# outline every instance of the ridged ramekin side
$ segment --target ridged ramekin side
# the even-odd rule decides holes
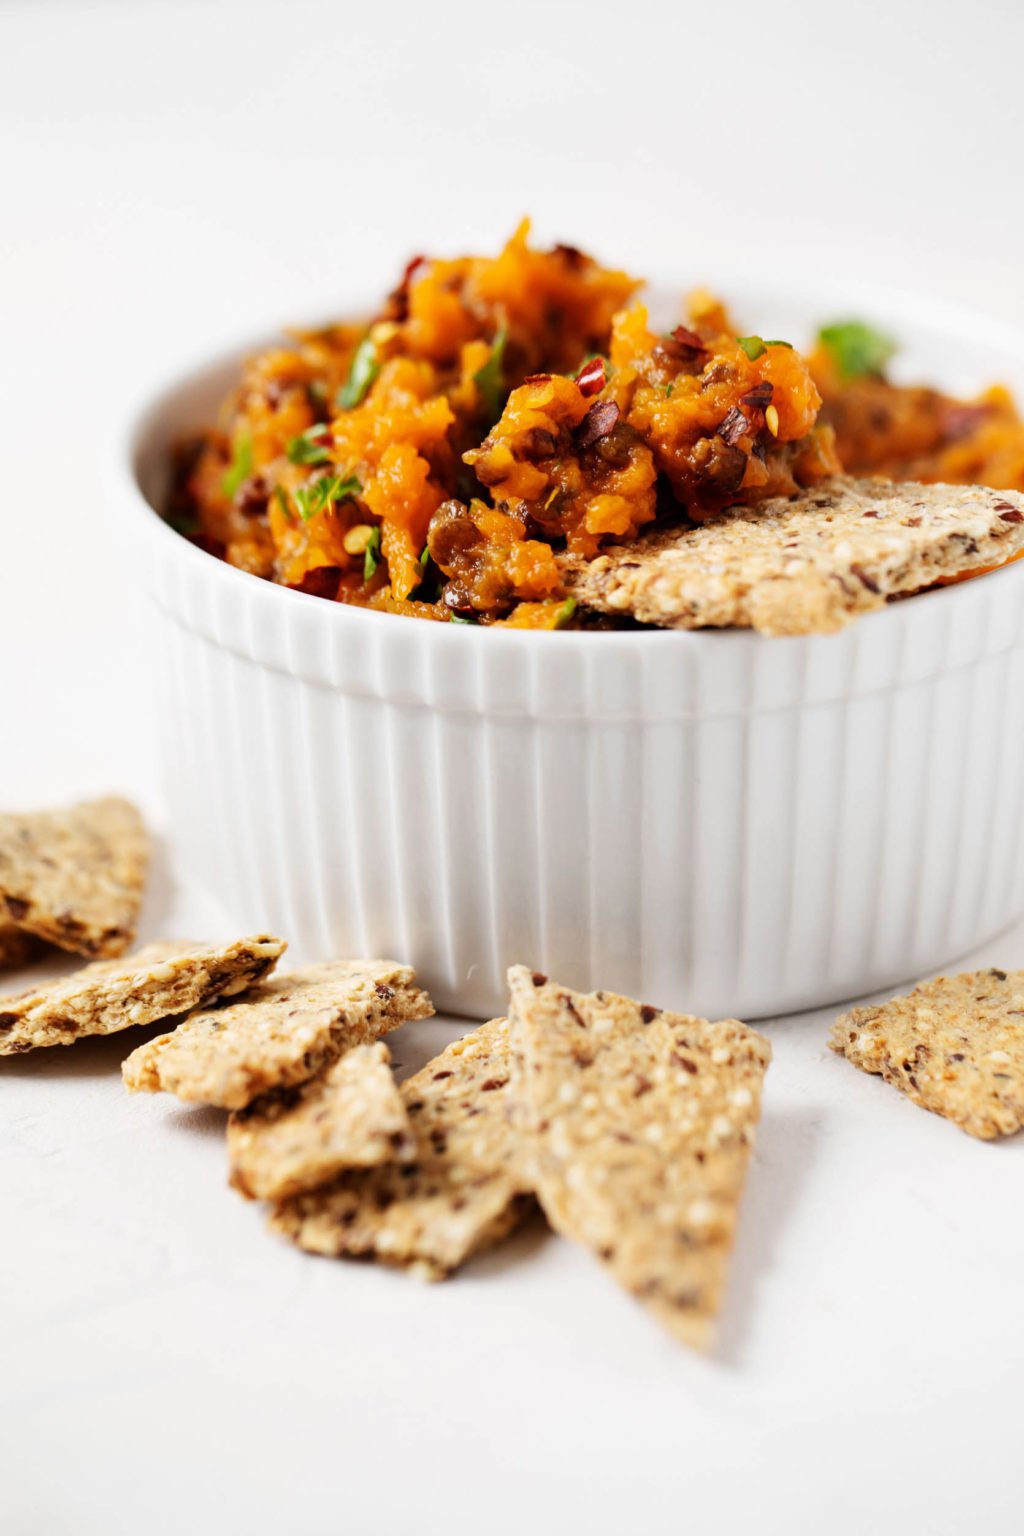
[[[1003,926],[1024,908],[1018,787],[1024,772],[1024,689],[1020,586],[1016,571],[891,608],[834,638],[771,642],[752,635],[614,635],[496,636],[348,612],[269,587],[165,542],[148,560],[159,639],[163,750],[175,843],[184,866],[243,924],[269,925],[290,938],[295,956],[389,951],[414,962],[440,1007],[477,1016],[503,1008],[505,965],[519,959],[575,985],[609,987],[690,1011],[753,1017],[826,1003],[935,969]]]

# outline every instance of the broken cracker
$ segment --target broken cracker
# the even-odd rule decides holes
[[[837,632],[859,614],[882,607],[889,597],[918,591],[940,580],[1004,562],[1024,547],[1024,495],[978,487],[885,482],[838,477],[788,498],[774,498],[752,507],[738,507],[696,526],[662,528],[608,549],[591,562],[575,556],[560,556],[566,590],[583,606],[665,628],[751,627],[771,636]]]
[[[830,1047],[866,1072],[880,1075],[915,1103],[950,1120],[971,1135],[984,1140],[1013,1134],[1024,1126],[1024,971],[988,970],[932,980],[880,1006],[857,1008],[836,1020],[829,1038]]]
[[[329,1066],[320,1076],[299,1087],[278,1089],[230,1115],[227,1130],[230,1184],[250,1199],[282,1199],[323,1184],[347,1168],[413,1160],[417,1142],[390,1065],[390,1052],[382,1042],[355,1047]]]
[[[517,966],[510,970],[512,1051],[511,1103],[524,1139],[524,1169],[553,1228],[592,1249],[608,1271],[682,1341],[701,1349],[709,1346],[720,1304],[755,1127],[759,1118],[763,1076],[771,1056],[769,1042],[736,1020],[716,1022],[662,1011],[610,993],[580,994],[548,982],[545,977]]]
[[[0,1055],[22,1053],[37,1047],[67,1045],[84,1036],[112,1034],[134,1026],[153,1023],[247,988],[270,971],[286,946],[283,940],[258,934],[220,946],[161,942],[144,946],[134,954],[115,960],[95,962],[67,977],[11,995],[0,997]]]
[[[149,843],[142,819],[136,808],[124,799],[110,797],[59,810],[19,815],[0,814],[0,910],[17,926],[72,952],[107,957],[123,955],[134,939],[148,865]]]
[[[369,1043],[408,1020],[430,1017],[434,1011],[428,995],[415,984],[412,968],[387,960],[329,962],[278,975],[231,1006],[193,1013],[174,1030],[139,1047],[122,1065],[124,1082],[131,1091],[168,1091],[187,1101],[240,1110],[269,1090],[302,1084],[354,1046]]]
[[[369,1256],[408,1269],[427,1279],[442,1279],[478,1251],[498,1243],[520,1223],[531,1203],[518,1176],[515,1137],[505,1112],[509,1065],[507,1020],[490,1021],[456,1042],[399,1087],[419,1145],[416,1163],[346,1173],[324,1188],[277,1203],[270,1226],[310,1252],[331,1256]]]

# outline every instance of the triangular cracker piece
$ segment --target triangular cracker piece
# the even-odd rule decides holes
[[[737,1021],[716,1022],[664,1012],[609,993],[578,994],[517,966],[511,970],[512,1101],[532,1185],[554,1230],[591,1248],[611,1274],[681,1340],[702,1349],[710,1344],[724,1283],[771,1048],[763,1038]]]
[[[584,607],[662,627],[749,626],[775,636],[838,631],[860,613],[881,607],[890,596],[918,591],[941,579],[1003,562],[1024,547],[1024,495],[975,487],[882,482],[841,477],[818,484],[792,498],[775,498],[751,507],[738,507],[696,526],[662,528],[605,550],[593,561],[566,555],[560,562],[567,591]]]
[[[70,1044],[82,1036],[112,1034],[133,1026],[154,1023],[247,988],[270,971],[285,948],[284,941],[264,934],[217,946],[156,942],[120,959],[93,963],[72,975],[16,994],[0,997],[0,1055],[22,1053],[37,1047]]]
[[[168,1091],[187,1101],[241,1110],[268,1090],[302,1084],[354,1046],[370,1042],[407,1021],[432,1016],[434,1009],[426,993],[414,984],[413,969],[388,960],[330,962],[280,974],[231,1006],[194,1013],[172,1032],[153,1039],[130,1055],[122,1067],[125,1084],[131,1091]]]
[[[515,1140],[506,1115],[508,1068],[508,1023],[504,1019],[489,1022],[456,1042],[399,1087],[418,1142],[417,1162],[403,1167],[391,1164],[362,1172],[349,1172],[323,1188],[278,1204],[270,1226],[308,1251],[331,1256],[368,1256],[413,1270],[424,1278],[441,1279],[475,1253],[500,1241],[519,1223],[531,1204],[515,1171]]]
[[[230,1116],[227,1131],[230,1184],[250,1199],[281,1199],[324,1184],[346,1168],[375,1166],[387,1162],[410,1162],[416,1155],[416,1141],[408,1115],[392,1072],[388,1047],[379,1042],[353,1048],[312,1081],[299,1087],[276,1090]]]
[[[830,1047],[867,1072],[881,1076],[919,1106],[946,1117],[973,1136],[984,1139],[1013,1134],[1024,1126],[1024,971],[990,970],[935,979],[881,1006],[857,1008],[837,1020],[830,1033]]]
[[[148,837],[137,809],[124,799],[106,798],[62,810],[20,815],[0,814],[0,908],[16,926],[36,934],[65,949],[88,955],[115,956],[123,954],[134,940],[148,863]]]

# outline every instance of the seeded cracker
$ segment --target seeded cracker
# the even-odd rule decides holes
[[[737,1021],[715,1022],[664,1012],[609,993],[578,994],[516,966],[510,971],[512,1052],[511,1094],[515,1118],[527,1143],[527,1172],[550,1223],[557,1231],[591,1248],[611,1274],[681,1340],[702,1349],[710,1344],[724,1283],[771,1048],[763,1038]]]
[[[372,1166],[391,1161],[412,1162],[417,1148],[409,1118],[390,1066],[390,1053],[382,1042],[355,1047],[306,1085],[272,1092],[230,1116],[227,1132],[230,1183],[248,1198],[279,1199],[320,1186],[347,1168]]]
[[[221,946],[200,946],[181,943],[153,943],[122,959],[94,963],[68,977],[0,999],[0,1054],[18,1054],[40,1046],[67,1045],[84,1036],[108,1034],[161,1020],[247,988],[271,970],[286,946],[282,940],[259,934]]]
[[[1001,562],[1024,547],[1024,495],[963,486],[897,484],[840,477],[788,498],[774,498],[752,508],[735,508],[697,527],[662,529],[609,549],[592,561],[562,557],[565,588],[585,607],[665,627],[748,626],[773,636],[836,632],[860,614],[881,607],[889,596],[925,589],[939,579]]]
[[[158,1037],[133,1052],[123,1065],[124,1082],[131,1091],[169,1091],[186,1100],[240,1110],[269,1090],[302,1084],[354,1046],[369,1043],[408,1020],[429,1017],[435,1010],[425,992],[415,985],[412,969],[388,960],[330,962],[279,975],[229,1007],[194,1013],[172,1032]]]
[[[879,1007],[860,1007],[839,1018],[832,1029],[830,1047],[870,1074],[878,1074],[920,1106],[948,1118],[971,1135],[985,1140],[1014,1133],[1024,1126],[1024,971],[1008,972],[995,969],[935,979]]]
[[[369,1256],[407,1268],[428,1279],[441,1279],[476,1252],[500,1241],[519,1223],[530,1205],[515,1171],[515,1140],[505,1111],[508,1074],[508,1023],[496,1019],[454,1043],[399,1088],[418,1143],[417,1161],[405,1167],[390,1164],[371,1170],[347,1173],[322,1189],[281,1202],[272,1213],[271,1227],[308,1251],[331,1256]]]
[[[0,814],[0,907],[15,925],[76,953],[99,956],[123,955],[134,939],[148,862],[148,839],[139,812],[124,799],[106,798],[64,810],[21,815]]]

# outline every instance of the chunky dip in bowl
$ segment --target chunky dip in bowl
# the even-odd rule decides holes
[[[440,1004],[481,1014],[499,1009],[505,966],[521,954],[580,988],[598,984],[704,1015],[761,1016],[862,993],[949,961],[1024,910],[1017,788],[1024,762],[1021,650],[1024,430],[999,379],[1019,385],[1024,345],[975,321],[883,295],[818,295],[729,281],[730,309],[703,291],[683,302],[684,283],[644,289],[569,247],[534,252],[521,230],[497,258],[413,263],[383,306],[340,305],[371,317],[244,348],[165,387],[131,423],[120,496],[153,603],[155,684],[171,815],[184,860],[237,920],[287,930],[308,954],[397,952],[414,963]]]

